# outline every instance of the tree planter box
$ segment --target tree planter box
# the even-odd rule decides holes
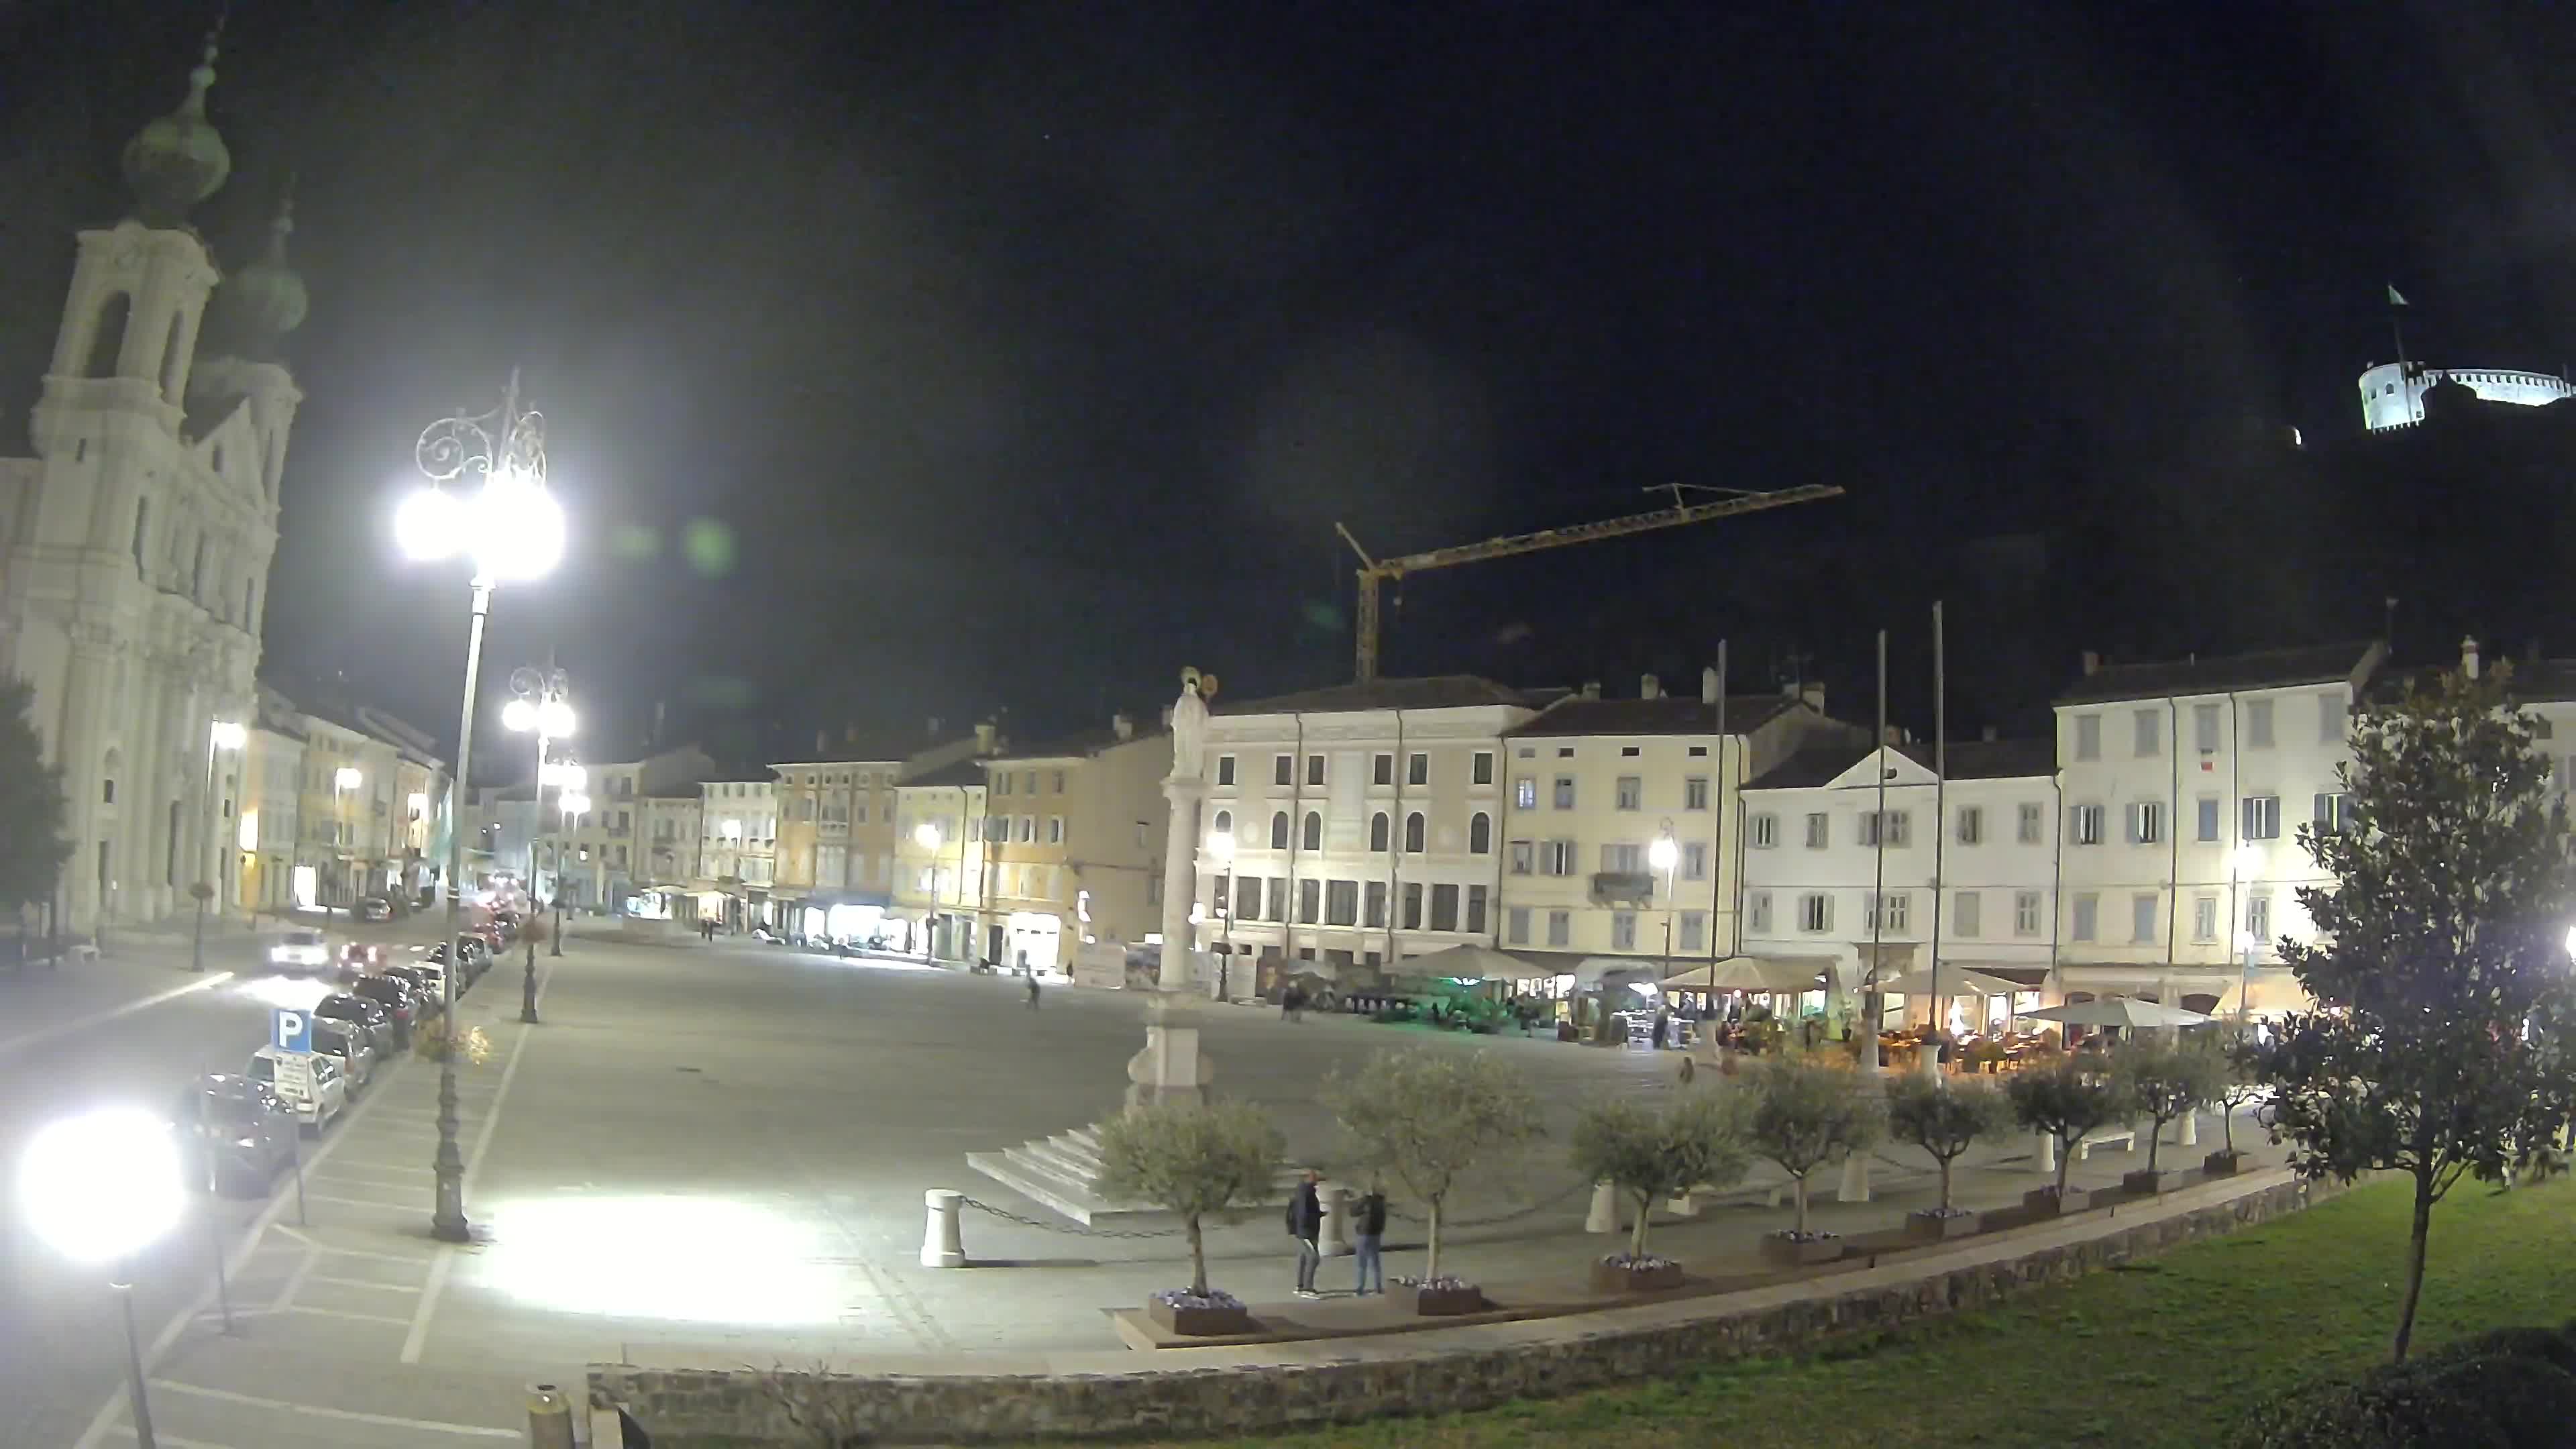
[[[2204,1158],[2203,1168],[2204,1176],[2212,1178],[2232,1177],[2244,1169],[2242,1154],[2222,1149],[2209,1154]]]
[[[1972,1236],[1981,1230],[1981,1216],[1974,1212],[1945,1216],[1929,1211],[1915,1211],[1908,1214],[1905,1223],[1905,1231],[1910,1238],[1923,1241],[1945,1241]]]
[[[1480,1289],[1473,1285],[1437,1288],[1394,1285],[1387,1292],[1388,1301],[1401,1311],[1423,1316],[1445,1316],[1480,1312],[1488,1305]]]
[[[2061,1195],[2050,1187],[2026,1191],[2023,1201],[2025,1209],[2038,1218],[2050,1218],[2082,1212],[2092,1206],[2092,1191],[2071,1187]]]
[[[1775,1265],[1793,1267],[1811,1266],[1831,1262],[1841,1257],[1845,1244],[1840,1237],[1812,1238],[1801,1240],[1775,1234],[1765,1236],[1761,1241],[1761,1251],[1765,1260]]]
[[[1177,1307],[1150,1298],[1146,1305],[1148,1315],[1158,1324],[1173,1333],[1190,1336],[1219,1336],[1252,1332],[1253,1323],[1248,1309],[1243,1307]]]
[[[1639,1293],[1665,1290],[1679,1287],[1682,1281],[1682,1268],[1678,1262],[1644,1269],[1634,1269],[1595,1260],[1590,1269],[1590,1287],[1594,1293]]]
[[[2151,1171],[2142,1169],[2124,1173],[2121,1186],[2128,1192],[2155,1195],[2170,1190],[2176,1185],[2180,1175],[2178,1170],[2161,1168]]]

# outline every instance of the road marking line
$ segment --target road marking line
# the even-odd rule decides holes
[[[211,973],[201,979],[88,1015],[52,1025],[0,1041],[0,1053],[14,1052],[61,1035],[113,1020],[189,995],[213,989],[234,979],[234,972],[223,971]]]
[[[355,1321],[375,1323],[398,1327],[405,1326],[409,1320],[399,1317],[298,1305],[285,1305],[281,1311]]]
[[[380,1200],[360,1199],[317,1193],[309,1194],[310,1200],[343,1205],[400,1211],[412,1208],[417,1204],[388,1202]]]
[[[296,1294],[317,1263],[318,1255],[308,1251],[300,1259],[290,1273],[271,1302],[272,1310],[282,1310],[292,1305]]]
[[[211,1442],[180,1437],[156,1430],[156,1444],[168,1446],[172,1449],[231,1449],[231,1446],[216,1444]],[[129,1425],[116,1424],[111,1431],[129,1438],[139,1438],[138,1432]]]
[[[398,1164],[365,1159],[350,1159],[346,1165],[384,1172],[397,1172],[425,1176],[434,1176],[433,1169],[416,1167],[409,1164]]]
[[[410,1294],[421,1292],[420,1288],[407,1285],[321,1274],[311,1276],[311,1282]]]
[[[268,1206],[254,1219],[227,1259],[226,1276],[236,1278],[259,1250],[270,1228],[278,1226],[292,1199],[281,1191],[272,1195]],[[202,1290],[193,1303],[173,1314],[143,1353],[143,1361],[149,1368],[161,1359],[214,1300],[213,1289]],[[111,1392],[72,1449],[93,1449],[117,1427],[116,1421],[125,1408],[126,1394],[122,1389]],[[308,1171],[327,1159],[348,1137],[344,1133],[323,1139],[304,1162]],[[372,1109],[372,1102],[362,1102],[352,1111],[362,1115]]]
[[[308,1174],[308,1180],[359,1187],[374,1187],[397,1190],[412,1190],[422,1185],[414,1181],[339,1173],[326,1174]]]
[[[150,1382],[152,1389],[202,1397],[234,1404],[287,1411],[308,1416],[477,1437],[517,1440],[524,1438],[521,1430],[410,1418],[297,1403],[166,1380],[157,1379]],[[163,1442],[179,1443],[162,1435]]]
[[[418,1364],[433,1316],[452,1267],[454,1246],[443,1244],[430,1271],[399,1357],[404,1364]],[[463,1165],[460,1181],[460,1198],[467,1198],[498,1121],[500,1104],[513,1081],[531,1031],[524,1027],[514,1041],[495,1092],[491,1111],[487,1113]]]
[[[335,1247],[319,1243],[292,1228],[281,1226],[276,1229],[280,1234],[321,1253],[412,1265],[426,1265],[434,1260],[434,1254],[392,1254],[376,1251]]]

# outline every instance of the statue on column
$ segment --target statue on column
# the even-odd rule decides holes
[[[1217,678],[1194,667],[1182,671],[1182,690],[1173,707],[1170,727],[1173,745],[1173,759],[1169,778],[1178,781],[1200,780],[1204,775],[1204,751],[1209,710],[1205,701],[1216,692]]]

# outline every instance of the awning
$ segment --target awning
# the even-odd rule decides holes
[[[2109,997],[2095,1000],[2019,1013],[2022,1018],[2057,1022],[2070,1025],[2134,1027],[2179,1027],[2205,1024],[2213,1019],[2209,1015],[2130,997]]]
[[[1777,957],[1768,958],[1739,955],[1677,971],[1660,982],[1666,990],[1692,990],[1769,992],[1801,992],[1818,989],[1817,977],[1829,965],[1827,958]]]
[[[1517,979],[1535,974],[1529,964],[1504,952],[1480,945],[1463,944],[1423,955],[1403,957],[1387,968],[1387,974],[1416,977],[1447,977],[1479,980],[1489,978]]]
[[[1937,989],[1943,998],[1966,996],[2007,996],[2035,989],[2027,985],[1956,964],[1944,966],[1938,973]],[[1911,996],[1932,994],[1935,989],[1933,974],[1928,968],[1878,982],[1880,992]]]
[[[1579,961],[1574,972],[1576,989],[1590,989],[1620,978],[1648,981],[1655,980],[1661,968],[1657,959],[1636,957],[1592,956]]]

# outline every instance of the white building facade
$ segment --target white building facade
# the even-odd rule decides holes
[[[288,220],[278,217],[267,256],[225,278],[186,213],[223,183],[231,160],[205,115],[212,47],[178,110],[144,128],[124,153],[135,209],[126,221],[81,233],[66,303],[31,428],[36,458],[0,461],[0,665],[34,685],[33,720],[49,760],[62,767],[72,854],[56,898],[71,929],[158,918],[182,909],[194,881],[217,881],[238,841],[206,776],[215,723],[249,724],[287,439],[301,395],[275,347],[304,317],[305,291],[282,257]]]
[[[2299,825],[2340,820],[2344,806],[2336,771],[2348,761],[2351,711],[2385,656],[2381,643],[2356,643],[2167,663],[2093,666],[2055,704],[2063,833],[2059,978],[2070,999],[2110,993],[2148,995],[2193,1009],[2234,1009],[2244,1000],[2258,1013],[2298,1003],[2298,990],[2279,966],[2278,941],[2307,938],[2313,929],[2296,900],[2297,888],[2330,883],[2296,842]]]
[[[777,832],[777,786],[773,775],[765,771],[708,778],[700,784],[699,871],[696,882],[700,914],[718,919],[727,930],[745,931],[775,922],[771,899]]]

